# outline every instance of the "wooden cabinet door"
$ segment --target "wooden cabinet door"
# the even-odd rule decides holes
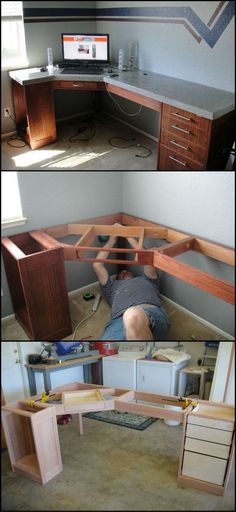
[[[32,84],[25,86],[25,93],[27,113],[29,141],[32,149],[43,146],[56,140],[56,128],[53,98],[53,94],[51,82],[43,82],[45,83]]]
[[[65,273],[62,248],[58,248],[34,254],[21,259],[19,263],[20,272],[24,290],[27,311],[29,316],[32,332],[32,339],[39,340],[48,340],[59,339],[70,335],[72,331],[71,324]]]

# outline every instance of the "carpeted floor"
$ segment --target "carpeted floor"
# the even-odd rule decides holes
[[[229,338],[221,336],[218,331],[208,327],[204,323],[188,314],[188,313],[177,308],[174,304],[170,303],[163,297],[163,304],[170,318],[171,324],[166,341],[174,341],[179,339],[183,341],[190,340],[198,341],[215,340],[226,340]],[[76,332],[76,339],[100,339],[106,322],[110,319],[110,307],[104,298],[102,298],[99,305],[98,309],[94,315],[80,326],[78,328]],[[83,294],[86,290],[96,294],[101,292],[99,284],[89,286],[85,289],[81,290],[69,297],[70,311],[73,331],[79,322],[91,313],[93,301],[86,302],[83,298]],[[27,340],[29,339],[15,318],[2,319],[2,340]],[[73,334],[64,339],[69,340],[73,340]]]
[[[155,170],[157,159],[157,142],[126,126],[107,116],[103,115],[93,122],[86,122],[86,131],[79,133],[82,123],[80,119],[69,120],[57,125],[58,138],[57,142],[32,151],[27,145],[21,148],[15,148],[8,146],[6,139],[2,144],[2,170],[44,170],[42,171],[78,170]],[[110,138],[120,136],[129,139],[136,139],[129,142],[118,140],[112,141],[116,144],[124,146],[132,144],[132,147],[120,149],[112,146],[109,142]],[[143,156],[148,155],[149,151],[141,147],[134,146],[136,144],[144,145],[151,150],[151,155],[144,159]],[[23,145],[18,141],[14,141],[10,144],[17,145]],[[85,140],[94,134],[90,140]],[[137,153],[139,157],[135,156]]]

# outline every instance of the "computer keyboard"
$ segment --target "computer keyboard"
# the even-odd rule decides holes
[[[82,68],[74,67],[76,68],[69,67],[67,67],[62,69],[61,74],[75,74],[82,75],[80,74],[87,75],[99,75],[103,74],[103,71],[104,70],[95,68],[96,69],[88,68]]]

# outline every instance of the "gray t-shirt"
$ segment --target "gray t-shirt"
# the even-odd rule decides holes
[[[159,278],[152,279],[145,275],[125,280],[114,280],[109,276],[107,283],[102,288],[105,297],[112,308],[112,319],[119,317],[130,307],[142,304],[149,304],[160,307],[161,305],[159,286]]]

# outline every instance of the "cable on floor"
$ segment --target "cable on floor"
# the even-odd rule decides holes
[[[118,136],[117,137],[113,137],[108,140],[111,146],[121,149],[132,148],[130,147],[135,147],[143,149],[145,149],[147,152],[148,153],[143,155],[139,154],[135,154],[135,156],[141,158],[145,158],[149,157],[152,153],[152,150],[145,146],[145,145],[137,143],[136,144],[120,145],[118,143],[118,145],[113,142],[115,140],[122,140],[127,142],[134,141],[137,139],[135,137],[131,138],[125,138]]]
[[[7,144],[11,147],[16,148],[21,148],[26,146],[26,143],[23,138],[19,133],[19,131],[17,131],[17,135],[16,136],[14,135],[10,136],[7,140]],[[10,141],[15,141],[13,140],[17,140],[22,142],[24,144],[20,145],[16,145],[10,144]],[[11,116],[10,112],[8,110],[9,116],[13,121],[15,124],[15,119]]]
[[[81,325],[90,318],[94,315],[95,311],[92,311],[91,313],[77,324],[74,330],[73,336],[72,339],[73,340],[77,339],[76,338],[76,333],[80,325]]]
[[[69,142],[84,141],[89,141],[95,136],[96,132],[96,127],[94,122],[90,124],[92,125],[91,126],[87,126],[84,124],[78,127],[77,132],[69,138]],[[81,133],[87,132],[85,131],[88,131],[88,135],[83,137],[82,137],[77,136]]]

